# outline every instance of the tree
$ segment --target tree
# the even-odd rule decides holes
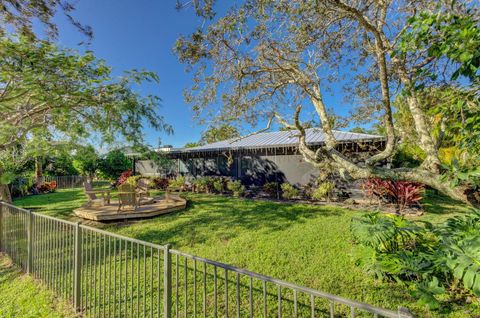
[[[200,146],[202,145],[198,142],[189,142],[185,144],[184,147],[185,148],[191,148]]]
[[[95,58],[91,52],[83,55],[60,49],[45,41],[31,42],[23,38],[16,40],[3,37],[0,41],[0,111],[3,115],[0,119],[0,151],[24,141],[28,135],[37,134],[44,136],[51,136],[56,133],[60,133],[68,139],[76,140],[88,137],[94,132],[99,134],[104,141],[112,141],[120,135],[130,142],[143,142],[142,128],[145,122],[156,129],[170,131],[170,126],[166,125],[157,111],[159,107],[160,99],[154,95],[142,96],[133,91],[131,87],[144,81],[158,82],[157,74],[145,71],[130,71],[118,79],[112,78],[111,69],[104,62]]]
[[[17,34],[21,34],[31,39],[36,38],[33,26],[33,20],[35,20],[45,27],[45,31],[49,37],[54,38],[58,36],[58,29],[54,21],[54,17],[58,12],[62,12],[73,26],[89,39],[93,38],[93,32],[91,27],[82,24],[77,20],[72,15],[75,10],[75,1],[63,0],[6,0],[1,2],[0,17],[2,24],[0,24],[0,35],[4,35],[7,30],[7,26],[10,26]]]
[[[125,155],[121,150],[116,149],[109,152],[106,155],[100,162],[98,169],[102,176],[111,179],[117,179],[121,174],[127,170],[132,169],[132,161],[128,158]]]
[[[223,123],[216,127],[211,127],[204,131],[201,136],[200,140],[197,142],[191,142],[187,143],[184,147],[189,148],[200,146],[207,144],[225,140],[240,137],[240,133],[239,133],[237,128],[233,126]]]
[[[453,81],[462,76],[468,81],[470,85],[465,85],[461,82],[454,85],[442,83],[442,85],[428,87],[425,82],[418,83],[415,90],[423,100],[428,113],[437,120],[435,131],[438,146],[447,139],[452,143],[476,156],[480,156],[480,146],[478,142],[480,135],[480,100],[479,96],[480,88],[480,30],[478,12],[468,9],[465,15],[460,15],[454,12],[446,12],[442,14],[435,14],[424,12],[409,19],[410,28],[403,35],[399,44],[399,49],[394,53],[403,57],[409,54],[414,50],[426,50],[431,59],[446,60],[456,65],[450,76]],[[427,64],[416,70],[430,81],[435,81],[440,74],[432,71],[432,65]]]
[[[434,54],[426,48],[404,47],[402,39],[417,28],[410,17],[417,17],[419,12],[429,12],[438,17],[449,13],[478,22],[478,13],[461,2],[448,3],[425,1],[417,1],[414,6],[402,1],[343,1],[337,0],[313,1],[247,1],[241,5],[230,8],[224,16],[214,19],[214,1],[195,1],[196,12],[205,18],[205,26],[187,37],[181,35],[175,48],[180,61],[186,63],[194,72],[194,86],[186,94],[187,101],[192,103],[196,114],[211,116],[212,105],[222,102],[218,120],[239,120],[255,125],[261,119],[275,119],[286,127],[299,130],[299,151],[307,161],[319,168],[334,169],[355,179],[375,177],[407,180],[424,183],[454,198],[467,201],[464,188],[451,186],[442,181],[441,166],[435,140],[428,128],[427,117],[419,102],[419,89],[434,81],[428,74],[455,74],[455,62],[449,54]],[[371,112],[371,117],[378,117],[386,135],[386,145],[384,150],[360,162],[354,162],[340,151],[332,130],[331,117],[324,96],[333,83],[342,83],[346,76],[350,84],[346,91],[347,95],[353,94],[360,105]],[[392,100],[396,96],[391,87],[399,87],[406,101],[416,135],[416,143],[426,155],[419,167],[392,169],[381,168],[376,164],[394,155],[398,142],[394,126]],[[325,145],[316,150],[307,146],[302,114],[311,108],[320,120],[325,137]],[[441,43],[446,36],[454,42],[458,40],[444,32],[456,32],[455,28],[442,32],[431,31],[437,39],[429,43]],[[479,27],[472,27],[466,37],[477,37]],[[458,79],[444,76],[441,80],[454,81]],[[432,24],[428,28],[434,29],[438,25]],[[471,45],[478,50],[478,42]]]
[[[45,167],[44,171],[50,175],[59,176],[65,176],[78,175],[78,172],[73,165],[73,157],[71,149],[55,149],[54,153],[46,157],[45,162]]]
[[[77,171],[79,171],[81,175],[86,176],[90,182],[93,178],[97,170],[99,165],[100,159],[94,147],[90,145],[88,146],[79,148],[74,156],[73,165]]]
[[[131,88],[145,81],[158,82],[157,74],[151,72],[134,70],[126,72],[124,76],[116,78],[112,76],[111,69],[103,61],[97,59],[90,51],[82,55],[60,48],[46,41],[31,41],[23,37],[16,39],[1,36],[0,41],[0,131],[0,152],[7,152],[31,140],[37,140],[46,150],[56,146],[59,138],[65,143],[75,143],[93,135],[97,138],[108,143],[122,137],[124,141],[136,144],[144,142],[142,130],[145,124],[152,126],[156,130],[171,132],[171,127],[164,122],[163,117],[158,114],[160,103],[159,97],[152,95],[140,95]],[[35,147],[36,143],[29,143]],[[20,149],[26,150],[22,145]]]
[[[425,88],[418,92],[420,106],[426,115],[428,127],[436,141],[437,148],[454,147],[471,156],[478,157],[480,149],[476,141],[480,136],[480,129],[471,127],[469,124],[473,118],[478,124],[480,121],[476,120],[480,113],[478,97],[458,87],[452,86],[438,86]],[[414,129],[414,122],[404,96],[399,95],[393,102],[396,110],[394,117],[394,121],[397,133],[403,143],[413,145],[418,137]]]
[[[369,133],[365,128],[361,127],[355,127],[351,129],[350,128],[350,132],[359,133],[367,134]]]
[[[199,143],[207,144],[234,138],[241,137],[236,127],[226,124],[222,124],[217,127],[211,127],[202,133],[202,136]]]

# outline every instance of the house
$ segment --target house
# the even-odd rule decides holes
[[[295,130],[265,132],[217,142],[192,148],[175,148],[163,149],[160,153],[171,160],[171,165],[167,168],[159,169],[153,162],[140,160],[136,162],[136,172],[145,175],[156,175],[161,174],[170,176],[183,175],[191,177],[206,176],[227,176],[241,180],[244,185],[261,185],[267,182],[288,182],[292,184],[304,184],[310,182],[318,176],[320,171],[304,160],[303,156],[298,152],[298,138],[299,132]],[[338,142],[337,149],[354,160],[379,151],[385,147],[385,140],[384,136],[340,131],[335,130],[334,135]],[[318,128],[311,128],[306,130],[306,141],[311,148],[316,149],[324,144],[325,138],[323,131]]]

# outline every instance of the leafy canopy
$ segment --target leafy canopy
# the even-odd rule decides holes
[[[209,128],[203,132],[199,141],[197,142],[190,142],[184,145],[185,148],[190,148],[212,143],[229,139],[234,138],[240,137],[240,134],[237,128],[228,124],[220,124],[222,125],[214,126]]]
[[[60,12],[64,14],[67,19],[79,32],[83,34],[90,40],[93,36],[93,32],[92,28],[79,22],[73,15],[75,8],[76,1],[64,0],[9,0],[1,2],[0,15],[0,35],[4,34],[7,30],[7,26],[10,26],[16,33],[21,34],[31,39],[36,37],[33,25],[34,20],[38,21],[44,28],[46,33],[49,37],[54,38],[58,36],[58,28],[54,20],[54,16]]]
[[[206,130],[202,135],[201,140],[200,142],[206,144],[212,143],[229,139],[233,138],[240,137],[240,135],[236,127],[227,124],[223,124],[217,127],[212,127]]]
[[[82,54],[59,48],[46,41],[31,41],[23,37],[16,39],[3,36],[0,40],[0,114],[0,151],[24,142],[35,135],[42,136],[41,140],[58,139],[74,141],[94,136],[109,143],[120,137],[126,141],[134,144],[143,142],[142,129],[146,123],[155,129],[170,132],[171,128],[158,113],[160,98],[153,95],[141,95],[134,91],[133,87],[145,81],[158,82],[157,74],[146,71],[132,70],[117,78],[112,75],[112,70],[103,61],[98,59],[90,52]]]
[[[117,179],[121,174],[123,172],[127,170],[132,169],[132,161],[126,157],[124,153],[120,150],[116,149],[109,152],[106,155],[100,162],[99,167],[99,171],[102,175],[108,179]]]
[[[96,172],[98,168],[99,162],[99,157],[94,147],[90,145],[85,147],[80,147],[77,151],[73,161],[73,165],[76,170],[80,172],[80,174],[85,176],[92,177]]]

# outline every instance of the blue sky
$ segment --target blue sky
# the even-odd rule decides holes
[[[189,87],[192,83],[190,74],[186,73],[184,65],[180,64],[171,49],[179,35],[191,33],[202,21],[195,16],[192,9],[175,10],[175,0],[138,0],[134,1],[124,0],[83,0],[77,2],[77,9],[73,14],[81,23],[92,26],[94,33],[94,38],[89,46],[78,44],[86,39],[61,14],[57,18],[60,34],[58,39],[59,45],[80,50],[88,49],[94,51],[97,57],[105,59],[108,65],[112,66],[115,74],[119,75],[125,70],[136,68],[144,68],[157,73],[160,78],[160,84],[146,84],[138,89],[143,93],[149,93],[157,95],[163,99],[163,105],[160,112],[173,127],[175,132],[171,135],[145,128],[146,142],[157,147],[160,138],[162,144],[171,144],[177,147],[191,141],[198,141],[201,133],[206,127],[200,126],[194,121],[190,106],[184,102],[182,90]],[[327,103],[334,108],[337,113],[345,115],[348,111],[347,106],[342,104],[341,97],[334,92],[325,96]]]
[[[175,41],[181,33],[186,34],[194,30],[200,20],[193,14],[192,10],[183,10],[179,11],[175,9],[175,0],[165,1],[144,0],[138,1],[116,0],[83,0],[78,2],[74,17],[84,24],[90,25],[94,31],[94,38],[88,47],[78,44],[86,38],[81,34],[60,14],[57,19],[60,32],[58,40],[59,45],[80,50],[89,49],[94,51],[97,57],[105,59],[108,65],[112,66],[115,74],[120,74],[125,70],[136,68],[144,68],[157,73],[160,78],[160,84],[146,84],[139,88],[144,93],[151,93],[159,96],[163,100],[160,112],[173,127],[175,131],[174,135],[169,135],[145,128],[146,141],[154,146],[158,145],[158,139],[161,138],[162,144],[172,144],[176,146],[183,146],[186,142],[198,140],[203,128],[193,121],[190,106],[185,103],[183,99],[182,90],[191,84],[190,75],[185,72],[184,66],[179,63],[172,50]]]

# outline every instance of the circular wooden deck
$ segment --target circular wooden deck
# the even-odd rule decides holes
[[[83,206],[73,211],[76,216],[89,220],[100,221],[106,221],[152,217],[176,211],[181,210],[186,208],[186,200],[178,196],[171,196],[169,201],[162,198],[154,198],[154,202],[150,204],[141,205],[135,210],[129,207],[123,208],[118,212],[118,202],[112,201],[109,205],[103,206]]]

